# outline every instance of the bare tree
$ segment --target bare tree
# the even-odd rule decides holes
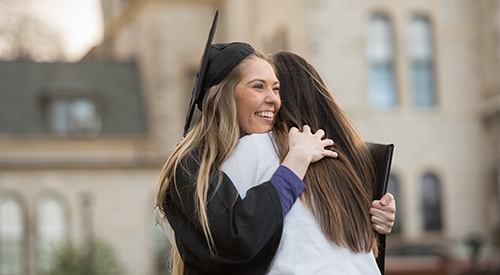
[[[62,61],[66,60],[62,46],[62,42],[57,32],[52,29],[45,23],[34,16],[28,13],[27,8],[29,0],[0,0],[0,59],[5,60],[22,60],[45,61]]]

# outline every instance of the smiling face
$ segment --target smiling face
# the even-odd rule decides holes
[[[250,57],[244,61],[243,76],[235,88],[235,96],[237,111],[237,115],[241,136],[248,134],[260,133],[270,132],[273,120],[281,105],[279,94],[279,82],[271,65],[266,61],[260,58],[254,57]]]

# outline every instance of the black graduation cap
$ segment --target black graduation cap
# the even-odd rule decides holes
[[[196,81],[194,85],[184,128],[184,136],[185,136],[190,127],[191,122],[196,105],[201,112],[202,110],[203,100],[209,88],[220,83],[239,63],[249,55],[254,52],[254,48],[250,45],[246,43],[240,42],[217,44],[212,44],[213,38],[215,33],[218,17],[218,11],[216,11],[210,32],[201,61]]]

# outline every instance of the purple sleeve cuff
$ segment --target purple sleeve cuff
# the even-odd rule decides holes
[[[285,166],[280,165],[279,167],[273,175],[270,180],[273,185],[277,191],[280,198],[281,204],[283,211],[283,216],[285,217],[300,194],[304,191],[306,187],[302,180],[293,172]]]

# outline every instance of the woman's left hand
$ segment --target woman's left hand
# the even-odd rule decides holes
[[[389,234],[391,231],[394,224],[396,208],[395,204],[395,200],[392,194],[387,193],[379,200],[374,200],[370,209],[370,213],[371,217],[372,225],[375,231],[381,234]]]

